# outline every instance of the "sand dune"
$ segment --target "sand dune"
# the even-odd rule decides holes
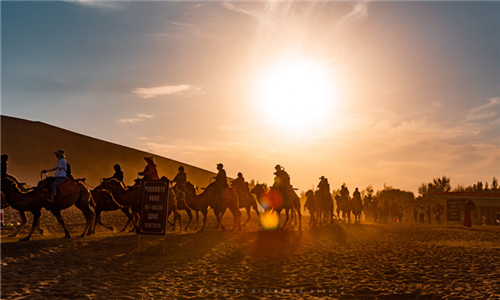
[[[18,242],[16,238],[6,236],[10,230],[2,230],[2,299],[180,299],[225,298],[256,299],[264,298],[313,299],[328,297],[344,299],[497,299],[500,294],[499,262],[500,246],[500,228],[488,226],[474,228],[470,231],[461,228],[376,224],[355,225],[338,223],[326,227],[311,228],[306,225],[301,232],[295,226],[283,231],[266,231],[259,228],[254,214],[253,222],[240,232],[223,232],[213,229],[215,219],[211,211],[206,233],[197,233],[191,228],[185,232],[169,232],[166,237],[141,235],[130,233],[117,234],[100,227],[95,235],[83,238],[62,239],[63,234],[54,218],[44,210],[42,223],[47,232],[44,236],[36,233],[30,242]],[[73,236],[81,233],[84,221],[79,212],[73,208],[63,212]],[[104,221],[119,228],[126,220],[118,211],[104,214]],[[229,227],[232,220],[229,215],[223,219]],[[6,218],[17,218],[11,210]],[[27,229],[20,236],[26,235]]]
[[[155,156],[160,176],[166,176],[172,180],[175,175],[180,164],[184,166],[188,175],[188,180],[199,186],[207,186],[210,179],[215,173],[160,156],[100,140],[39,122],[30,121],[1,115],[1,153],[9,155],[9,167],[8,172],[19,178],[23,182],[34,185],[40,180],[40,171],[54,167],[56,162],[53,152],[62,147],[67,153],[67,158],[76,177],[87,178],[87,183],[95,187],[101,178],[113,176],[113,165],[117,163],[121,165],[125,175],[126,184],[132,184],[138,172],[143,170],[145,165],[143,157],[148,156]]]

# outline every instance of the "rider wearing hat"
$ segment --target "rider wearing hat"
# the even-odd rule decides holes
[[[52,185],[52,190],[50,202],[53,202],[54,199],[57,191],[57,187],[66,180],[67,174],[67,169],[68,167],[67,162],[65,158],[65,152],[63,149],[59,149],[53,154],[55,154],[58,160],[58,161],[55,167],[51,169],[47,170],[43,170],[42,173],[46,173],[48,172],[55,171],[55,175],[54,173],[55,179]]]
[[[290,176],[279,164],[275,166],[276,172],[274,172],[275,177],[273,187],[277,188],[283,195],[286,191],[286,187],[290,186]]]
[[[144,159],[147,163],[146,167],[145,167],[144,171],[138,173],[138,175],[143,176],[143,178],[142,179],[147,181],[152,180],[158,180],[160,179],[157,171],[157,166],[155,163],[154,157],[144,157]]]

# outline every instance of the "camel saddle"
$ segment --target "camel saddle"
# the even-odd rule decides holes
[[[58,189],[62,196],[67,196],[80,191],[80,188],[77,181],[76,180],[71,178],[67,178],[64,182],[59,185],[58,184]]]

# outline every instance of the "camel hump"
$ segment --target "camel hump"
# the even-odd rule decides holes
[[[222,197],[224,199],[232,198],[233,196],[233,190],[231,188],[227,187],[222,190],[221,198]]]

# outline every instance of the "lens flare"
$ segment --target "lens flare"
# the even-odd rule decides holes
[[[270,210],[260,215],[260,219],[261,225],[264,229],[269,230],[276,230],[279,226],[279,215],[274,210]]]

